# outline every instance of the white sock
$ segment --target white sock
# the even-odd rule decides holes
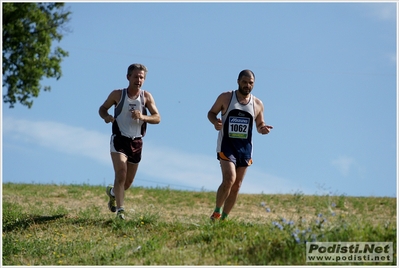
[[[113,196],[115,196],[114,191],[114,187],[112,187],[110,191],[110,194]]]

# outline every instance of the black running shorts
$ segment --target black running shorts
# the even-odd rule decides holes
[[[112,135],[111,138],[110,147],[110,151],[116,153],[121,153],[127,156],[129,162],[136,164],[140,162],[141,160],[143,142],[142,138],[136,138],[134,139],[127,137],[119,135]]]
[[[223,160],[233,162],[236,167],[246,167],[252,165],[253,162],[252,159],[237,158],[232,154],[230,154],[226,156],[225,153],[221,152],[218,152],[217,155],[217,159],[219,160]]]

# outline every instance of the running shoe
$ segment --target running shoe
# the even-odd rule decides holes
[[[111,195],[111,190],[113,187],[113,185],[108,185],[106,189],[106,193],[109,197],[108,207],[111,212],[116,212],[116,201],[115,197]]]
[[[125,216],[124,209],[122,208],[118,210],[117,214],[117,218],[123,220],[125,220]]]
[[[213,213],[210,218],[212,221],[219,220],[221,218],[221,214],[217,212],[213,212]]]

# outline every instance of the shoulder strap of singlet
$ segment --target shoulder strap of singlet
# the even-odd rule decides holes
[[[141,103],[143,107],[145,107],[145,103],[144,90],[141,90],[140,95],[141,99],[140,97],[141,101]]]
[[[251,98],[253,109],[253,114],[254,112],[253,116],[255,117],[256,112],[255,109],[255,99],[254,95],[251,94]]]
[[[229,110],[229,108],[235,94],[235,91],[233,90],[231,91],[229,92],[231,92],[231,96],[229,102],[227,106],[227,108],[225,112],[225,113],[222,114],[222,116],[226,114],[227,114],[227,113]]]
[[[114,117],[116,118],[122,111],[123,105],[126,95],[127,90],[125,87],[122,91],[121,98],[119,102],[115,108],[114,113]]]
[[[146,104],[146,100],[144,92],[144,90],[142,90],[140,95],[141,95],[142,112],[145,116],[146,115],[148,114]]]

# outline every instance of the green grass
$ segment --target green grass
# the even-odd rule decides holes
[[[209,217],[213,209],[215,200],[215,192],[199,192],[177,191],[166,188],[143,188],[133,187],[126,193],[125,206],[127,213],[125,222],[115,219],[115,214],[109,212],[107,206],[107,198],[104,187],[84,185],[46,185],[5,183],[3,187],[3,206],[2,265],[9,265],[197,265],[317,265],[334,263],[307,263],[305,257],[305,241],[334,242],[340,241],[357,242],[392,242],[396,253],[396,212],[396,198],[364,197],[350,197],[343,195],[305,195],[299,192],[292,195],[240,194],[228,221],[211,223]],[[343,263],[358,265],[397,265],[395,252],[393,263]]]

